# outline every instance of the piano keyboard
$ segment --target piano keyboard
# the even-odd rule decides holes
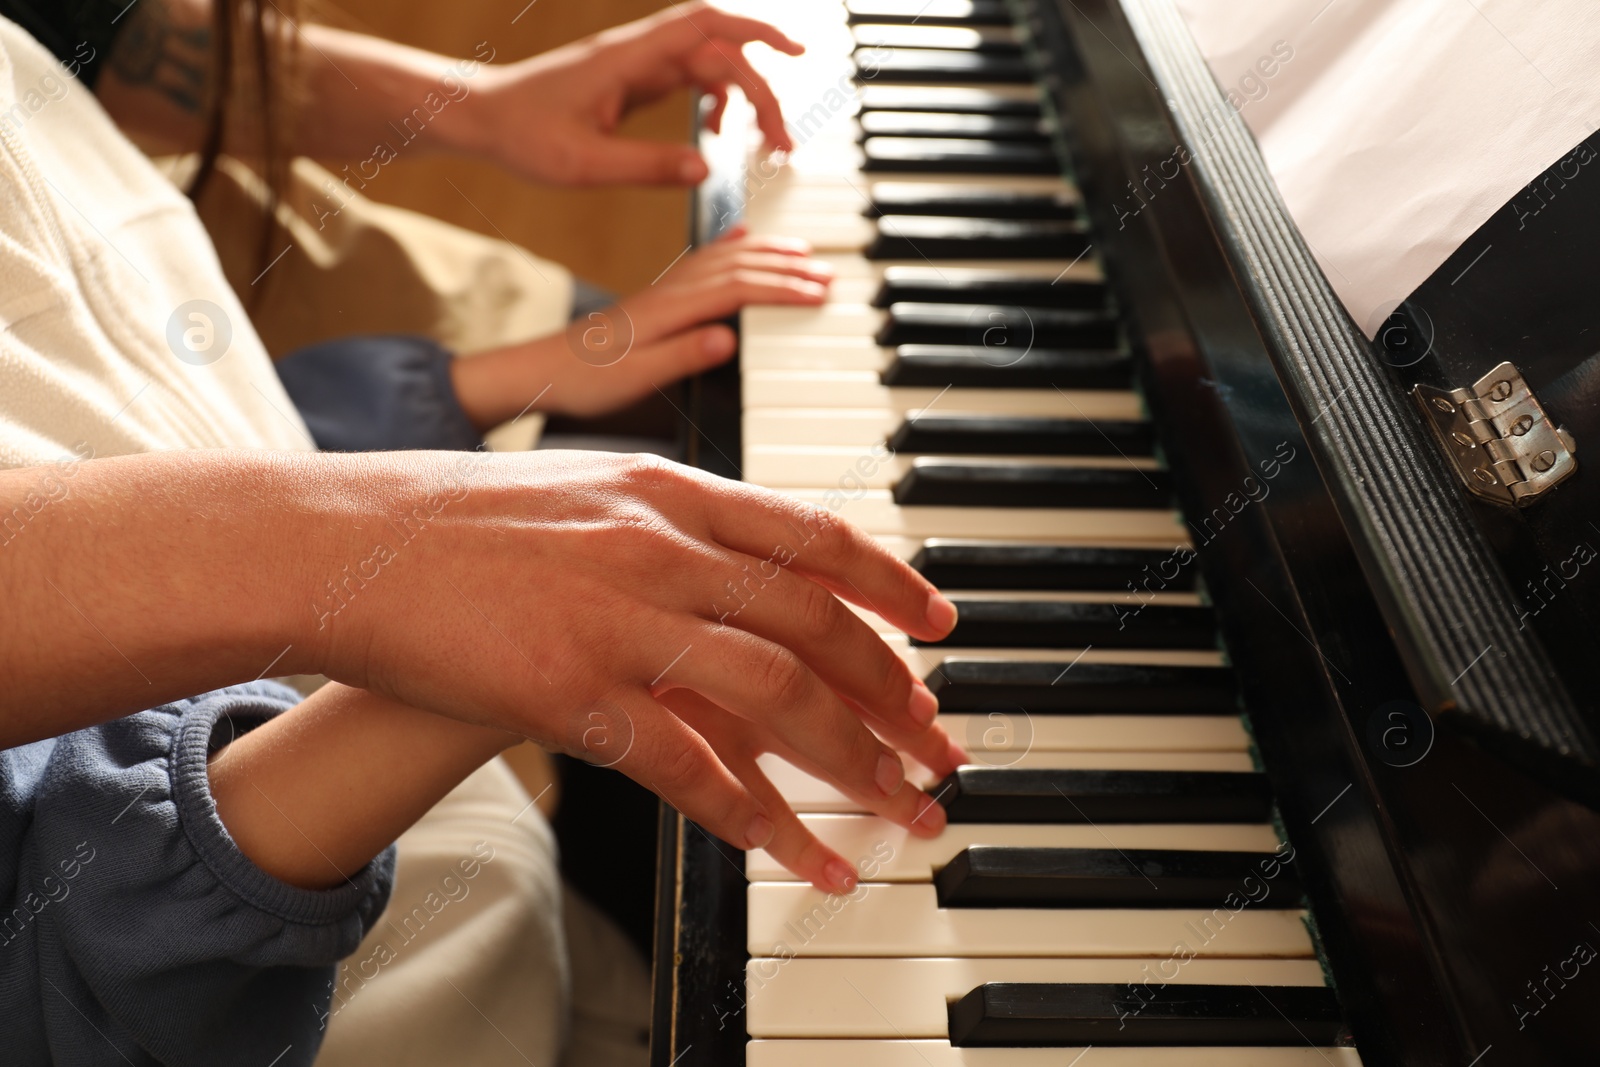
[[[975,761],[944,781],[910,767],[910,777],[948,808],[950,827],[928,841],[868,813],[834,788],[776,759],[761,765],[820,840],[856,863],[862,880],[849,896],[831,896],[797,881],[762,850],[748,854],[747,1064],[757,1067],[1064,1067],[1091,1047],[1098,1067],[1360,1067],[1318,960],[1261,775],[1257,774],[1209,609],[1195,588],[1188,545],[1073,186],[1059,175],[1053,132],[1002,0],[814,0],[784,6],[752,0],[738,9],[774,22],[808,47],[802,59],[756,60],[783,103],[798,146],[785,165],[751,168],[744,221],[754,232],[806,238],[837,273],[828,303],[816,309],[748,308],[741,317],[744,476],[850,518],[948,590],[963,614],[946,642],[916,643],[870,612],[861,612],[941,698],[944,723]],[[859,108],[837,90],[858,79]]]

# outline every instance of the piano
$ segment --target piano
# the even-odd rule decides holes
[[[798,144],[782,164],[753,155],[736,114],[703,145],[714,170],[695,207],[698,241],[734,225],[809,239],[838,275],[821,309],[749,308],[739,317],[739,360],[688,384],[683,442],[692,463],[818,503],[869,529],[957,600],[962,620],[947,641],[920,644],[863,612],[940,697],[943,721],[974,759],[944,782],[921,776],[951,818],[938,839],[918,840],[784,763],[763,764],[794,807],[862,876],[849,896],[830,896],[797,881],[760,850],[745,856],[665,807],[659,817],[651,1063],[764,1067],[1491,1067],[1594,1062],[1600,1034],[1589,1015],[1600,989],[1600,832],[1593,574],[1573,562],[1584,535],[1600,546],[1592,476],[1566,471],[1595,411],[1548,384],[1583,359],[1597,224],[1571,196],[1514,260],[1453,286],[1473,247],[1455,256],[1368,342],[1337,303],[1170,0],[751,0],[737,9],[768,17],[808,45],[806,57],[767,64]],[[1490,402],[1505,382],[1543,391],[1566,485],[1536,485],[1542,452],[1472,482],[1428,406]],[[1511,507],[1511,469],[1543,498]],[[1541,306],[1562,333],[1534,341]]]

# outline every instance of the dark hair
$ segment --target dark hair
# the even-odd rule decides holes
[[[287,185],[293,154],[292,143],[295,108],[298,102],[299,22],[308,4],[291,0],[215,0],[213,7],[214,54],[206,130],[197,168],[189,184],[189,196],[196,199],[215,171],[218,158],[225,150],[248,161],[260,171],[267,193],[257,258],[264,263],[275,222],[275,209]]]

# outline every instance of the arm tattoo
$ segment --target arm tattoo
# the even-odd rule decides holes
[[[164,0],[136,0],[128,24],[118,36],[108,56],[109,64],[119,78],[131,86],[148,86],[161,93],[181,110],[199,114],[205,100],[214,61],[210,24],[182,25],[175,22]]]

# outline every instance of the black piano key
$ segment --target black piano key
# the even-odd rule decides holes
[[[1088,226],[1081,220],[1018,220],[892,215],[879,217],[876,234],[864,252],[867,259],[1056,259],[1080,255],[1089,243]]]
[[[902,423],[888,439],[889,446],[896,454],[1087,456],[1150,456],[1154,449],[1153,427],[1147,422],[1070,420],[1045,417],[923,414]],[[932,380],[923,382],[890,381],[886,375],[885,384],[933,384]],[[969,386],[974,382],[957,380],[954,385]],[[986,386],[1000,383],[988,380]]]
[[[1215,615],[1210,606],[1003,599],[956,594],[951,597],[961,612],[952,633],[938,641],[910,638],[915,647],[996,648],[1122,648],[1211,649],[1216,647]]]
[[[856,53],[858,82],[889,85],[928,83],[934,85],[1028,85],[1033,83],[1034,75],[1026,56],[1019,54],[995,54],[958,50],[884,48]]]
[[[967,26],[963,27],[897,23],[876,23],[858,22],[853,25],[852,33],[858,52],[876,48],[961,50],[985,53],[1020,53],[1023,46],[1013,26]]]
[[[872,203],[862,212],[868,217],[891,215],[1000,219],[1077,220],[1082,218],[1082,201],[1075,191],[1065,186],[1054,192],[1030,192],[999,190],[976,186],[929,183],[904,183],[883,181],[875,184],[871,191]],[[1050,278],[1038,279],[1042,286],[1048,286]],[[1048,302],[1028,306],[1059,306]],[[975,282],[987,280],[980,275],[993,272],[982,272]]]
[[[1131,359],[1127,354],[1113,350],[1080,351],[1036,348],[929,345],[906,345],[897,347],[889,365],[879,373],[883,385],[1011,389],[1050,388],[1093,390],[1131,388]],[[1004,454],[1006,449],[990,448],[982,450],[989,454]],[[950,451],[930,448],[915,451]],[[1022,449],[1031,454],[1035,449]]]
[[[874,111],[863,114],[859,120],[862,137],[879,136],[922,138],[975,138],[993,141],[1013,141],[1043,143],[1049,139],[1049,126],[1043,119],[1029,116],[1005,116],[940,113]],[[982,215],[980,210],[968,214]]]
[[[943,540],[925,541],[911,561],[911,566],[940,589],[1074,590],[1091,591],[1109,590],[1190,591],[1195,587],[1194,569],[1178,566],[1168,550],[1123,549],[1041,544]]]
[[[952,822],[973,823],[1088,824],[1121,823],[1258,823],[1270,820],[1271,794],[1265,775],[1253,772],[1043,769],[965,765],[946,777],[932,792]]]
[[[916,173],[1010,175],[1058,174],[1062,168],[1052,146],[1047,143],[992,141],[973,138],[931,138],[868,137],[861,143],[864,154],[863,170],[870,173]]]
[[[1037,307],[1096,308],[1109,306],[1109,295],[1104,282],[1010,273],[987,269],[920,266],[892,266],[885,268],[883,282],[873,300],[873,307],[884,308],[898,302],[945,302],[969,304],[977,302]]]
[[[1208,910],[1247,901],[1251,907],[1289,908],[1298,906],[1303,892],[1298,881],[1275,853],[1200,850],[973,846],[956,855],[934,878],[940,907],[1013,908],[1195,908]]]
[[[1011,26],[1012,20],[1004,0],[846,0],[849,24],[866,23],[930,25]]]
[[[992,983],[979,987],[949,1006],[949,1037],[953,1046],[1073,1047],[1090,1046],[1336,1046],[1346,1037],[1337,995],[1327,987],[1201,985]]]
[[[1005,462],[958,458],[918,457],[893,488],[893,500],[901,506],[940,506],[1002,508],[1158,509],[1173,507],[1174,498],[1169,472],[1121,467],[1069,467],[1043,463]]]
[[[990,348],[1005,347],[1021,351],[1035,346],[1062,349],[1115,349],[1119,336],[1119,322],[1113,314],[1101,309],[1034,308],[1013,305],[901,302],[890,305],[885,322],[875,337],[878,345],[963,345]]]
[[[1042,116],[1042,109],[1036,94],[1025,91],[1021,93],[970,87],[937,86],[863,85],[859,94],[859,110],[862,114],[878,110],[901,111],[950,112],[974,114]]]
[[[1238,712],[1237,684],[1229,668],[1049,662],[968,657],[948,657],[924,679],[944,711],[970,713],[1012,708],[1030,714],[1230,714]]]

